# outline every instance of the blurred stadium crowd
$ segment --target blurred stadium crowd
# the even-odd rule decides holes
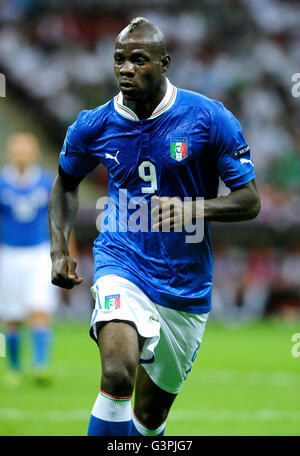
[[[292,96],[292,75],[300,72],[300,6],[298,0],[166,0],[63,0],[3,0],[0,4],[0,71],[4,73],[19,93],[39,114],[39,121],[44,122],[56,143],[61,144],[67,127],[81,109],[92,108],[110,99],[117,92],[112,69],[112,55],[116,35],[134,16],[145,16],[161,28],[165,34],[173,63],[167,75],[175,85],[200,92],[221,101],[237,116],[244,128],[253,155],[262,201],[262,210],[257,223],[268,223],[279,226],[300,225],[300,160],[299,99]],[[277,248],[254,248],[250,255],[242,248],[216,248],[215,275],[216,279],[215,302],[215,313],[222,316],[227,308],[241,316],[256,316],[275,311],[278,301],[285,307],[300,308],[300,242],[281,250]],[[100,168],[92,178],[99,184],[105,186],[105,175]]]
[[[300,271],[300,247],[296,245],[288,249],[264,247],[254,248],[249,251],[237,247],[225,248],[215,248],[215,255],[213,309],[214,316],[223,321],[247,322],[259,319],[265,316],[279,316],[288,319],[300,318],[300,287],[299,283]]]

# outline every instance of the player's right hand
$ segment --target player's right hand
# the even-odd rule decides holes
[[[52,263],[51,282],[55,285],[63,288],[70,289],[79,284],[83,281],[83,278],[79,278],[75,270],[77,264],[74,258],[62,254],[52,255]]]

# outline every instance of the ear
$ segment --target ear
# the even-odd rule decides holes
[[[170,65],[171,59],[169,55],[168,54],[164,55],[161,59],[160,64],[161,62],[161,72],[164,73],[166,72]]]

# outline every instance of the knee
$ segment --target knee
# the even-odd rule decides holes
[[[148,410],[144,408],[140,408],[139,406],[135,405],[134,410],[134,412],[139,421],[147,428],[153,430],[158,428],[166,419],[168,415],[169,409],[167,408],[162,408],[160,409],[156,408],[153,410]]]
[[[136,366],[134,363],[124,361],[114,362],[113,361],[105,362],[102,366],[102,374],[101,385],[103,390],[109,394],[117,396],[129,396],[132,394],[135,382],[135,378]]]

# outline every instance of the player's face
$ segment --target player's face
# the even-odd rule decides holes
[[[141,35],[130,34],[117,40],[115,48],[114,59],[114,70],[118,85],[125,98],[135,100],[141,100],[146,98],[156,91],[162,81],[162,75],[166,70],[168,66],[169,60],[164,59],[160,54],[157,45],[146,39]]]

